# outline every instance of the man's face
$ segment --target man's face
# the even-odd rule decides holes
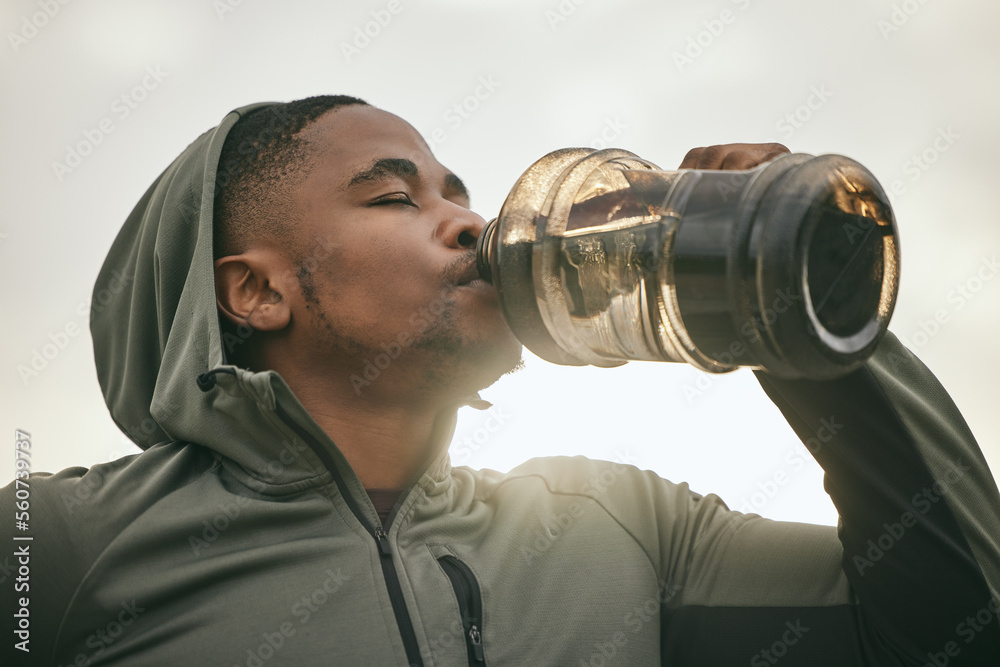
[[[462,182],[436,160],[419,134],[400,118],[379,109],[357,105],[330,111],[302,132],[314,149],[310,173],[296,191],[295,207],[303,216],[293,230],[301,294],[291,296],[292,322],[300,342],[304,334],[314,363],[337,372],[362,374],[367,359],[382,366],[389,357],[395,377],[416,389],[444,384],[464,392],[482,389],[519,363],[521,349],[502,317],[494,288],[477,278],[474,247],[485,221],[469,209],[469,197]]]

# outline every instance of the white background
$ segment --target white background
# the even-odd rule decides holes
[[[995,37],[1000,5],[969,0],[799,2],[766,0],[676,2],[400,0],[393,15],[387,2],[268,2],[256,0],[55,1],[4,0],[0,13],[2,82],[0,188],[0,275],[3,279],[0,397],[0,484],[12,479],[14,428],[31,432],[36,472],[91,465],[135,451],[109,419],[96,380],[84,313],[94,279],[117,230],[145,189],[184,147],[233,108],[247,103],[335,93],[352,94],[405,117],[427,137],[441,128],[435,154],[470,185],[475,210],[493,218],[513,182],[530,163],[553,148],[608,142],[674,169],[691,146],[779,140],[796,152],[846,154],[866,165],[886,185],[899,180],[906,190],[893,198],[904,250],[901,293],[891,328],[931,367],[962,409],[995,472],[1000,469],[997,392],[1000,277],[982,261],[997,257],[1000,241],[996,215],[1000,46]],[[626,460],[704,492],[717,492],[732,506],[791,521],[836,522],[816,466],[747,370],[712,379],[682,365],[633,363],[616,370],[562,368],[529,357],[526,369],[485,391],[504,423],[487,436],[485,413],[463,410],[453,450],[454,463],[505,470],[534,455],[567,454]],[[53,167],[107,118],[113,127],[72,172],[57,175]],[[24,377],[18,368],[66,329],[77,331],[37,375]],[[149,69],[162,73],[154,88],[133,93]],[[932,163],[920,169],[911,159],[922,154]],[[934,148],[939,131],[954,137]],[[125,117],[123,94],[136,105]],[[961,284],[973,298],[957,296]]]

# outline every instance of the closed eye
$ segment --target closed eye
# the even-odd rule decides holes
[[[396,204],[416,207],[416,205],[407,193],[393,193],[381,197],[371,202],[371,206],[396,205]]]

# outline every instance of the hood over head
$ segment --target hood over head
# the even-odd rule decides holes
[[[209,399],[196,387],[196,377],[225,363],[216,304],[213,257],[213,221],[217,167],[227,133],[245,113],[274,105],[254,104],[230,112],[217,127],[202,134],[160,175],[131,212],[111,248],[94,287],[90,323],[99,382],[113,420],[135,443],[144,449],[163,440],[179,439],[182,428],[177,422],[182,413],[203,412]]]
[[[208,447],[237,463],[258,482],[292,488],[326,472],[331,464],[351,470],[341,453],[300,404],[281,377],[274,371],[253,372],[227,365],[217,307],[214,274],[213,237],[217,170],[225,139],[239,119],[254,111],[274,114],[273,123],[288,122],[280,104],[262,103],[242,107],[229,113],[218,126],[199,136],[156,180],[132,211],[109,251],[94,288],[90,323],[99,382],[113,420],[143,450],[163,441],[187,441]],[[437,432],[440,444],[434,467],[440,474],[449,467],[446,454],[456,414],[440,415]],[[470,403],[478,408],[485,404],[476,397]],[[302,448],[301,437],[314,444]]]

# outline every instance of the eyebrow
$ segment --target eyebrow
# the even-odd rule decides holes
[[[379,158],[372,165],[356,173],[349,181],[347,187],[350,188],[363,183],[382,180],[393,177],[397,177],[406,180],[419,176],[418,168],[413,161],[403,158]],[[444,178],[446,188],[462,196],[469,197],[468,189],[460,178],[448,171]]]
[[[445,176],[445,184],[447,188],[468,199],[470,198],[469,192],[463,181],[457,176],[449,172]]]

